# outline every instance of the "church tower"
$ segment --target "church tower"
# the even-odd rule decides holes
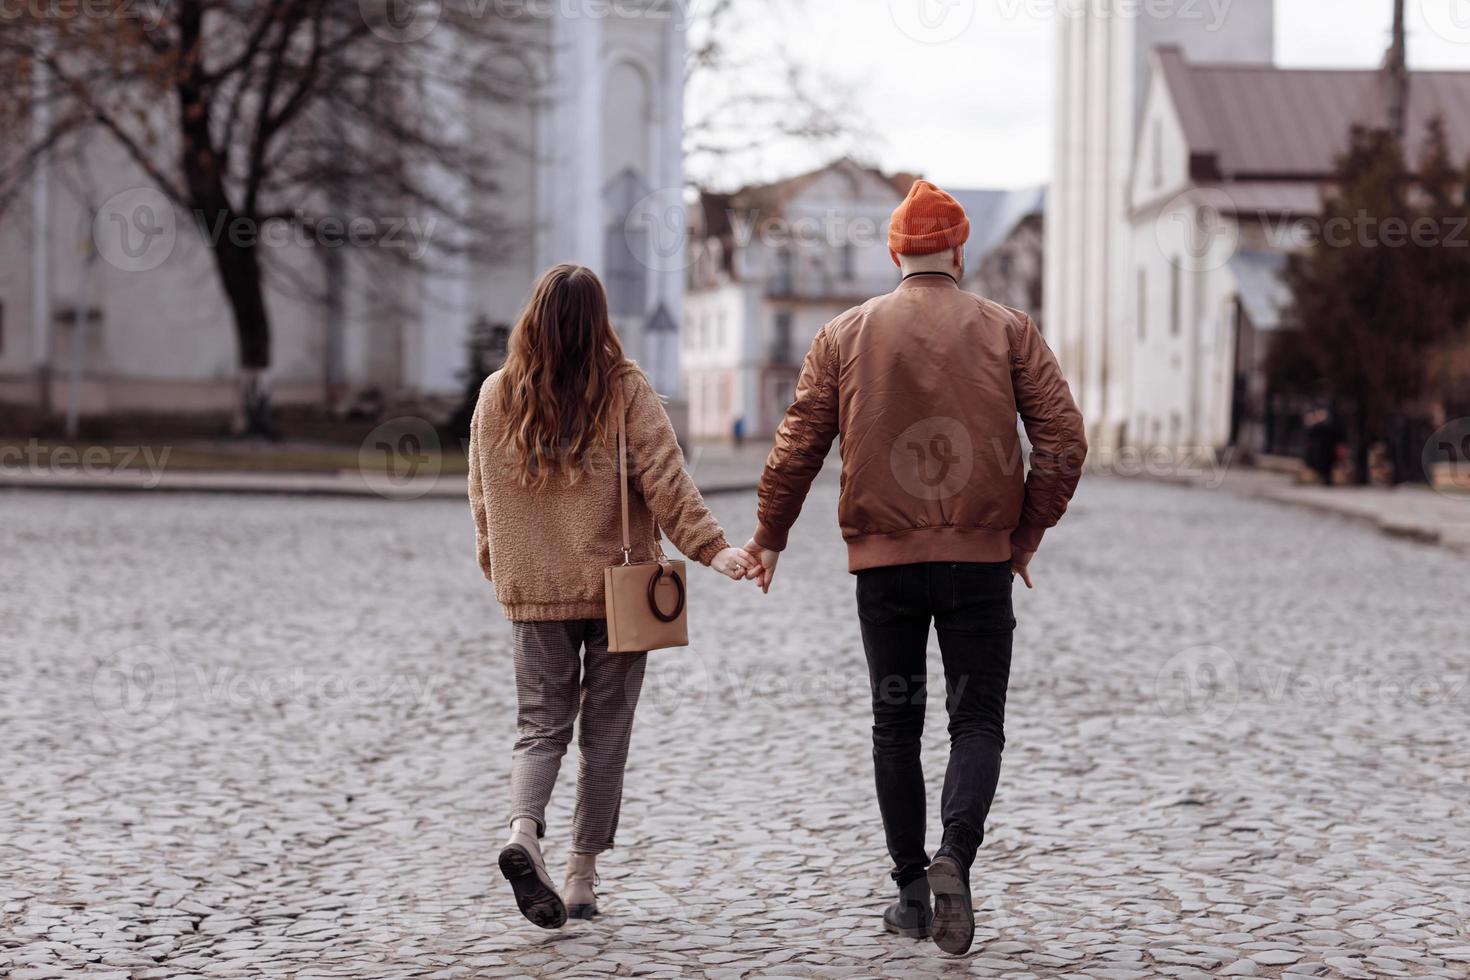
[[[1116,446],[1126,438],[1130,325],[1130,248],[1127,189],[1150,52],[1159,45],[1178,45],[1193,62],[1270,64],[1274,53],[1275,0],[1171,0],[1160,5],[1123,0],[1062,0],[1058,7],[1056,106],[1054,121],[1054,173],[1045,225],[1045,332],[1072,385],[1095,446]]]

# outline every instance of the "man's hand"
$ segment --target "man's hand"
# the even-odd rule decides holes
[[[1014,552],[1010,560],[1010,564],[1013,575],[1019,575],[1028,589],[1033,589],[1033,584],[1029,572],[1029,564],[1036,552]]]
[[[761,548],[753,538],[745,545],[744,550],[759,561],[759,567],[749,572],[747,577],[757,580],[764,593],[768,593],[776,568],[781,553],[777,551]]]

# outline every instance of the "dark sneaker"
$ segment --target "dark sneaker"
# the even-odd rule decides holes
[[[932,938],[936,945],[945,952],[958,955],[968,951],[973,943],[975,924],[967,869],[956,857],[941,849],[929,866],[927,882],[933,893],[934,909],[932,924]]]
[[[933,913],[931,907],[928,882],[923,877],[901,889],[898,900],[888,906],[883,913],[884,929],[890,933],[912,939],[929,939]]]
[[[513,889],[519,910],[533,924],[546,929],[560,928],[567,921],[567,909],[552,885],[534,841],[526,842],[514,837],[500,852],[499,859],[500,870]]]

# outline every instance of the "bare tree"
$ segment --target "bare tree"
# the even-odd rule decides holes
[[[288,224],[309,235],[342,234],[351,221],[350,245],[395,261],[412,261],[395,231],[406,217],[434,223],[433,250],[466,254],[492,250],[497,228],[480,202],[493,190],[499,147],[487,146],[463,120],[467,108],[528,99],[522,52],[539,43],[530,23],[494,14],[495,7],[473,0],[438,0],[433,4],[370,3],[347,0],[173,0],[167,3],[119,4],[105,16],[84,5],[20,4],[0,32],[0,70],[24,96],[0,105],[0,129],[8,138],[0,153],[0,213],[11,203],[44,158],[80,150],[102,134],[116,142],[159,193],[194,218],[208,243],[217,277],[232,312],[242,378],[254,389],[273,358],[261,239],[272,224]]]
[[[854,149],[870,129],[850,86],[805,63],[780,43],[779,37],[797,28],[805,6],[801,0],[699,0],[692,7],[688,30],[685,138],[686,167],[694,183],[711,186],[727,182],[741,169],[742,157],[768,152],[775,144],[806,145],[832,155],[863,156]]]

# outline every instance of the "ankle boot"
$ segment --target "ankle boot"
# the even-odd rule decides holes
[[[570,856],[564,887],[564,891],[568,917],[576,919],[591,919],[597,915],[596,896],[594,887],[598,882],[595,867],[596,855],[573,852]]]
[[[932,914],[930,894],[927,878],[921,878],[900,888],[898,900],[887,907],[883,914],[884,927],[886,931],[908,938],[921,939],[930,937]]]
[[[958,955],[968,951],[973,941],[975,926],[969,879],[970,869],[980,840],[978,836],[962,825],[946,826],[943,842],[928,869],[928,884],[934,896],[934,916],[932,922],[932,939],[943,951]]]
[[[512,833],[499,855],[499,869],[512,887],[520,911],[530,921],[541,928],[554,929],[566,924],[567,911],[562,899],[556,892],[546,869],[539,845],[537,821],[530,818],[518,818],[512,822]]]

